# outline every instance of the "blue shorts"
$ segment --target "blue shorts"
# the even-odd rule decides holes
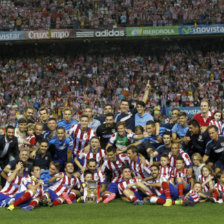
[[[117,193],[118,191],[118,186],[119,182],[115,182],[117,183],[110,183],[109,186],[108,186],[106,191],[108,191],[112,193]]]
[[[9,203],[13,197],[10,197],[2,193],[0,193],[0,208],[3,207],[7,206],[8,204],[9,206]]]
[[[178,199],[179,195],[178,189],[172,184],[170,182],[169,185],[171,195],[171,199],[174,200]],[[166,199],[165,193],[162,193],[160,196],[160,198],[165,199]]]
[[[10,199],[12,198],[2,193],[0,193],[0,204],[3,200]]]
[[[135,197],[139,199],[139,200],[143,200],[144,196],[142,192],[138,191],[136,192],[134,192]]]
[[[60,197],[53,191],[49,189],[47,192],[49,193],[49,196],[52,202],[58,198]]]
[[[184,192],[186,193],[190,191],[191,187],[190,183],[189,185],[188,183],[186,188],[184,188]]]

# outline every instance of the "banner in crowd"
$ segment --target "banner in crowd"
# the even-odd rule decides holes
[[[70,29],[53,29],[51,30],[40,30],[24,31],[24,38],[30,40],[34,40],[51,39],[65,39],[74,38],[74,30]]]
[[[178,35],[178,26],[165,26],[163,27],[127,27],[126,29],[126,33],[128,37],[146,36],[163,36]]]
[[[224,24],[216,24],[212,25],[201,25],[193,26],[195,25],[187,26],[179,26],[179,34],[182,35],[193,35],[210,34],[224,34]]]
[[[19,40],[23,40],[24,38],[24,32],[22,31],[10,31],[8,32],[0,32],[0,41],[8,41]]]
[[[124,37],[126,36],[125,29],[123,28],[118,28],[114,29],[105,29],[87,30],[88,29],[82,30],[76,30],[75,35],[76,38],[100,38],[117,37]]]
[[[201,112],[201,111],[200,107],[178,107],[180,110],[186,112],[187,116],[191,118],[196,114]],[[167,107],[166,110],[166,115],[169,116],[170,116],[171,112],[171,110],[174,108],[170,107]]]
[[[93,38],[94,36],[94,30],[92,29],[87,29],[89,30],[85,29],[83,30],[81,29],[79,30],[75,30],[75,38]]]

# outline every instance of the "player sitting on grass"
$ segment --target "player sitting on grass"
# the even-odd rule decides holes
[[[80,195],[79,188],[80,190],[80,183],[78,179],[73,175],[74,171],[74,167],[72,163],[67,163],[65,167],[65,172],[59,172],[61,173],[55,175],[49,182],[53,182],[56,181],[54,185],[48,188],[48,189],[44,194],[41,200],[41,204],[44,205],[52,206],[52,205],[56,206],[62,204],[65,200],[69,203],[76,200],[76,197]],[[72,189],[76,188],[76,190],[72,190]]]
[[[182,157],[178,157],[176,160],[176,168],[173,169],[171,175],[171,181],[173,184],[178,189],[179,195],[179,199],[174,203],[177,204],[182,204],[183,202],[183,195],[184,191],[187,192],[191,189],[191,185],[193,188],[193,179],[189,173],[188,174],[188,169],[184,167],[184,161]]]
[[[27,185],[30,181],[30,176],[24,171],[25,169],[25,164],[21,161],[19,161],[16,165],[16,166],[15,170],[9,172],[8,175],[6,183],[2,190],[0,192],[0,207],[4,207],[11,203],[10,202],[15,196],[17,194],[21,192],[26,190]]]
[[[163,178],[160,178],[160,174],[159,167],[156,165],[152,165],[151,168],[152,175],[152,179],[148,180],[145,184],[149,187],[154,194],[154,195],[150,197],[150,200],[149,200],[151,204],[157,204],[162,205],[166,207],[172,206],[172,205],[179,195],[178,196],[178,191],[176,187],[172,184],[167,182],[168,181],[162,181]]]
[[[198,203],[200,202],[200,197],[206,198],[207,196],[203,193],[202,192],[202,186],[200,182],[195,182],[195,183],[192,190],[189,191],[185,196],[183,201],[183,205],[181,206],[193,206]]]
[[[11,211],[15,209],[14,208],[20,205],[29,203],[29,205],[25,207],[22,208],[22,210],[26,211],[30,211],[39,204],[40,197],[42,196],[43,192],[43,180],[40,180],[40,172],[41,170],[39,166],[35,166],[32,168],[31,175],[32,173],[31,180],[28,184],[27,182],[27,190],[16,195],[14,203],[11,202],[11,204],[7,209]]]
[[[143,204],[143,202],[144,194],[151,197],[152,193],[143,183],[142,180],[137,178],[137,177],[132,178],[131,171],[129,167],[124,167],[122,170],[122,172],[123,182],[119,183],[118,187],[119,193],[121,196],[122,200],[129,201],[133,202],[135,205],[139,205]]]

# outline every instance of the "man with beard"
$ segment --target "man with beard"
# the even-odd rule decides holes
[[[103,115],[96,117],[95,118],[95,119],[100,121],[101,125],[104,123],[105,123],[106,115],[110,113],[112,113],[113,115],[114,110],[112,106],[113,105],[107,104],[104,106],[103,113]]]
[[[210,139],[207,129],[205,132],[201,133],[200,126],[197,120],[191,120],[189,123],[189,129],[185,137],[184,138],[184,142],[183,147],[184,151],[189,152],[187,153],[191,156],[194,153],[199,153],[203,156],[205,152],[205,148],[207,143]]]
[[[105,149],[108,142],[111,137],[116,131],[116,124],[114,122],[114,115],[112,113],[108,113],[107,115],[106,113],[105,123],[101,124],[97,129],[96,133],[97,135],[100,139],[100,146],[101,144],[102,149]]]
[[[4,135],[0,135],[0,170],[4,170],[2,169],[9,163],[10,157],[13,158],[15,158],[19,152],[18,149],[18,141],[16,136],[15,138],[15,129],[14,127],[9,125],[9,126],[6,127],[6,134]]]

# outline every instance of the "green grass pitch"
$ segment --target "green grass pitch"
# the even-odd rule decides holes
[[[0,208],[0,224],[45,224],[49,224],[53,223],[58,224],[68,224],[72,223],[77,224],[133,224],[170,224],[168,223],[180,224],[184,223],[189,224],[218,224],[224,223],[224,204],[201,203],[193,207],[183,207],[179,206],[165,207],[157,205],[146,205],[136,206],[118,199],[108,204],[82,204],[62,205],[57,207],[47,208],[49,207],[38,208],[30,212],[25,212],[18,208],[11,212],[4,208]]]

